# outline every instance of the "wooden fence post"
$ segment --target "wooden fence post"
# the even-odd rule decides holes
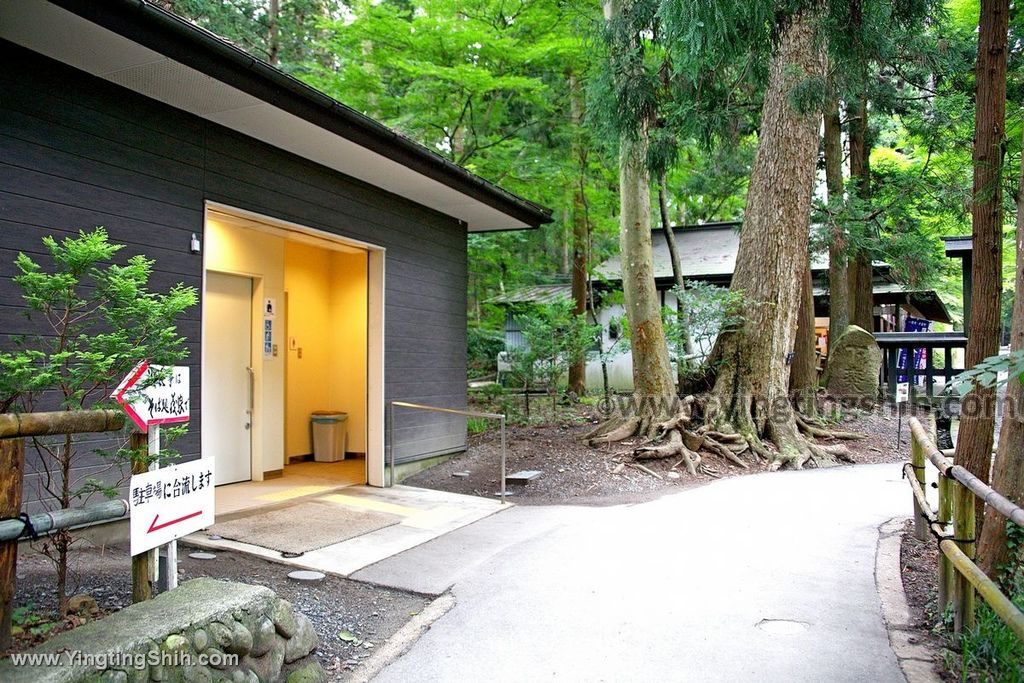
[[[132,556],[132,602],[137,603],[151,599],[153,594],[153,588],[151,580],[151,561],[152,553],[148,551]],[[130,448],[135,451],[147,452],[148,441],[146,433],[133,432],[130,436]],[[146,472],[148,468],[144,460],[132,459],[132,474],[140,474]]]
[[[954,588],[955,573],[948,558],[943,552],[938,553],[938,612],[943,612],[949,604],[955,589]],[[938,499],[937,522],[942,526],[943,530],[947,530],[952,519],[953,502],[951,492],[951,480],[940,471],[938,483]]]
[[[23,438],[0,439],[0,517],[17,517],[21,512],[25,450]],[[16,572],[18,545],[18,538],[0,543],[0,651],[9,650],[12,644],[12,627],[13,607],[16,585]]]
[[[924,449],[911,430],[910,438],[911,454],[911,460],[915,476],[921,487],[922,491],[926,491],[925,462]],[[928,522],[918,504],[916,496],[912,495],[914,522],[914,536],[921,541],[926,540],[928,533]]]
[[[975,529],[975,494],[960,482],[950,479],[950,485],[953,491],[953,506],[954,540],[961,551],[973,561],[976,554]],[[955,581],[954,632],[959,633],[975,626],[975,594],[974,587],[963,573],[956,571]]]
[[[954,592],[955,571],[948,557],[940,551],[938,555],[938,610],[940,614],[944,612],[951,600]],[[953,503],[950,487],[950,479],[939,469],[937,486],[938,494],[938,504],[936,518],[944,533],[948,533],[952,518]],[[932,444],[938,444],[936,411],[932,410],[929,414],[928,429]]]

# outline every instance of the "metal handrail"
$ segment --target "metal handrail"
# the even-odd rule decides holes
[[[112,500],[84,507],[59,509],[30,516],[27,520],[17,518],[0,521],[0,541],[12,541],[35,533],[42,534],[55,530],[118,519],[128,516],[130,508],[126,500]]]
[[[487,419],[496,419],[500,421],[501,446],[500,469],[500,500],[503,505],[506,501],[506,430],[506,414],[481,412],[433,406],[402,401],[389,401],[389,437],[388,442],[390,478],[388,487],[395,485],[395,456],[394,451],[395,441],[394,437],[395,407],[428,411],[432,412]]]

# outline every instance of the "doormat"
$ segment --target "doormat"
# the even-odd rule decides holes
[[[207,532],[221,537],[286,553],[303,553],[339,543],[398,523],[401,517],[379,512],[359,510],[327,502],[310,501],[265,512],[256,512],[247,516],[215,524]]]

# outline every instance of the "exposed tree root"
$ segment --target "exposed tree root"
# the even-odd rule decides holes
[[[809,422],[805,417],[798,413],[795,414],[796,423],[802,433],[817,438],[821,438],[845,440],[856,440],[866,438],[866,435],[846,431],[825,429]]]
[[[582,442],[589,443],[591,439],[603,436],[621,426],[625,422],[625,418],[621,417],[612,417],[600,423],[580,437]]]
[[[721,478],[721,474],[718,470],[707,465],[700,465],[697,469],[700,473],[711,477],[716,479]]]
[[[705,443],[705,448],[740,468],[744,469],[748,469],[748,465],[744,462],[731,450],[724,445],[712,439],[707,439]]]
[[[642,471],[654,477],[659,480],[665,480],[661,475],[645,466],[639,463],[629,463],[630,466],[634,468]]]
[[[636,434],[641,426],[641,418],[633,416],[625,418],[618,419],[617,424],[612,424],[608,430],[595,430],[598,432],[593,436],[584,437],[584,441],[591,446],[614,443],[624,440]],[[611,423],[615,421],[614,417],[613,419],[606,422]]]
[[[850,432],[829,430],[793,410],[758,413],[750,395],[739,391],[727,408],[711,400],[706,404],[690,395],[680,402],[678,414],[667,418],[633,416],[612,418],[599,425],[582,438],[591,446],[607,445],[636,437],[632,449],[616,452],[615,459],[632,461],[625,464],[661,478],[659,474],[640,464],[641,461],[674,458],[673,471],[683,466],[688,474],[720,477],[721,473],[703,459],[701,453],[713,455],[737,468],[749,469],[749,463],[741,456],[749,452],[748,460],[769,462],[769,469],[831,466],[843,462],[853,462],[849,450],[841,445],[822,445],[814,439],[858,439],[864,436]],[[694,408],[704,412],[701,422],[695,422]]]
[[[658,446],[643,446],[633,450],[633,456],[635,460],[652,459],[659,459],[682,455],[684,447],[682,436],[679,431],[673,429],[668,435],[668,441]]]

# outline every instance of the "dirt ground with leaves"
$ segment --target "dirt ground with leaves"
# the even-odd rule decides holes
[[[509,484],[506,489],[516,504],[560,504],[609,505],[639,502],[720,478],[743,475],[768,470],[767,463],[754,461],[747,455],[743,459],[748,468],[743,469],[713,454],[704,455],[704,462],[712,471],[689,475],[677,458],[633,461],[632,450],[641,444],[635,439],[593,448],[583,444],[580,438],[605,418],[595,407],[582,404],[561,407],[554,422],[550,412],[537,414],[542,401],[534,401],[534,422],[507,427],[507,474],[525,470],[541,471],[541,475],[526,484]],[[403,483],[414,486],[494,498],[499,491],[500,431],[492,428],[470,437],[467,451],[443,463],[405,479]],[[909,431],[906,415],[901,419],[886,407],[870,412],[847,410],[825,403],[826,413],[831,416],[829,423],[839,429],[864,434],[864,439],[843,442],[849,449],[855,463],[895,462],[909,457]],[[495,409],[489,404],[481,404],[479,409]],[[897,447],[897,430],[901,427],[901,439]]]
[[[937,611],[937,578],[938,548],[936,542],[930,535],[923,541],[917,540],[913,534],[913,520],[908,520],[904,526],[901,544],[900,563],[902,570],[902,580],[916,633],[914,637],[920,642],[927,643],[934,652],[938,653],[933,668],[942,679],[948,681],[958,680],[946,665],[946,661],[954,661],[957,655],[948,649],[949,643],[935,631],[942,618]]]

